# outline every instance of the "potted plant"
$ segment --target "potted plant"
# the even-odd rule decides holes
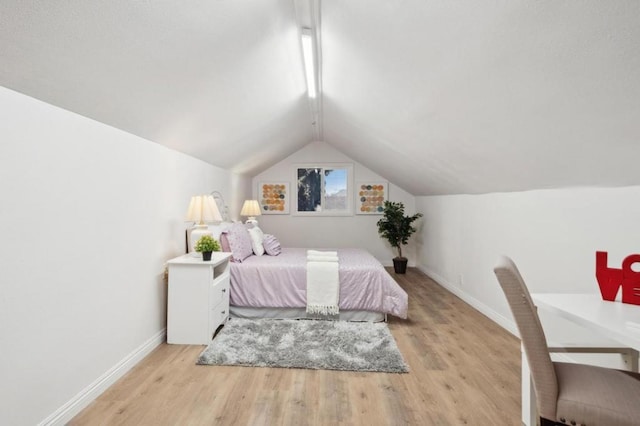
[[[395,202],[385,201],[384,206],[384,217],[377,222],[379,235],[387,240],[392,247],[396,247],[399,255],[393,259],[394,267],[394,271],[399,274],[405,274],[407,265],[407,258],[402,255],[402,246],[407,244],[409,237],[417,230],[411,225],[414,221],[423,216],[421,213],[417,213],[412,216],[406,216],[404,213],[404,206],[402,202]]]
[[[220,245],[217,240],[215,240],[212,236],[208,235],[204,235],[195,243],[195,252],[201,252],[203,257],[203,261],[207,261],[211,260],[211,256],[213,251],[221,251]]]

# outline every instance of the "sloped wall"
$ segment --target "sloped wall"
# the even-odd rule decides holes
[[[376,222],[383,216],[375,215],[361,215],[330,217],[303,217],[290,215],[263,215],[258,218],[260,226],[265,232],[277,235],[283,246],[294,247],[323,248],[337,248],[354,247],[366,249],[385,265],[390,265],[397,252],[378,236]],[[292,194],[296,192],[295,163],[350,163],[354,165],[354,181],[381,180],[385,179],[324,142],[312,142],[290,156],[253,178],[253,188],[254,198],[258,197],[258,183],[268,181],[289,181]],[[415,211],[415,200],[413,196],[389,181],[389,200],[404,202],[406,213],[412,215]],[[415,265],[415,251],[412,241],[402,253],[409,258],[409,265]]]
[[[126,363],[163,340],[166,323],[166,284],[163,277],[165,261],[184,252],[185,214],[191,195],[220,190],[236,213],[235,203],[248,195],[250,179],[238,176],[162,146],[0,87],[0,191],[3,198],[0,209],[0,252],[2,281],[0,299],[0,424],[23,425],[65,421],[65,416],[82,407],[82,395],[90,394],[98,379],[108,374],[111,379],[123,373]]]
[[[510,330],[515,329],[507,304],[493,273],[493,267],[498,256],[504,254],[514,259],[532,292],[599,292],[595,275],[595,251],[609,251],[609,265],[619,268],[623,258],[632,253],[640,253],[640,186],[619,188],[581,188],[473,195],[416,197],[417,210],[425,214],[424,226],[418,240],[418,265],[443,285]],[[541,311],[548,336],[553,340],[566,341],[569,329],[576,333],[580,332]]]

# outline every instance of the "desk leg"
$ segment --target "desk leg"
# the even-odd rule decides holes
[[[521,390],[521,416],[522,424],[526,426],[537,426],[537,419],[536,398],[535,393],[531,379],[527,358],[523,348],[521,345],[521,383],[522,381]]]

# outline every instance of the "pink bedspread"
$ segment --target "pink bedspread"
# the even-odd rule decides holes
[[[284,248],[279,256],[251,256],[240,263],[231,263],[230,305],[248,307],[301,308],[306,307],[306,248]],[[408,300],[407,293],[403,290],[371,254],[361,249],[338,249],[339,265],[340,295],[339,306],[341,310],[363,310],[387,313],[403,318],[407,318]]]

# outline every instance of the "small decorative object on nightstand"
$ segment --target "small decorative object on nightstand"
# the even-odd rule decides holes
[[[169,274],[168,293],[167,326],[167,342],[171,344],[182,344],[205,345],[209,344],[217,328],[227,321],[229,308],[229,286],[230,282],[229,261],[232,253],[213,252],[211,261],[205,262],[188,254],[167,261]]]
[[[196,243],[194,247],[196,252],[201,252],[202,254],[203,261],[211,261],[212,252],[221,250],[220,245],[214,238],[209,235],[202,235]]]

